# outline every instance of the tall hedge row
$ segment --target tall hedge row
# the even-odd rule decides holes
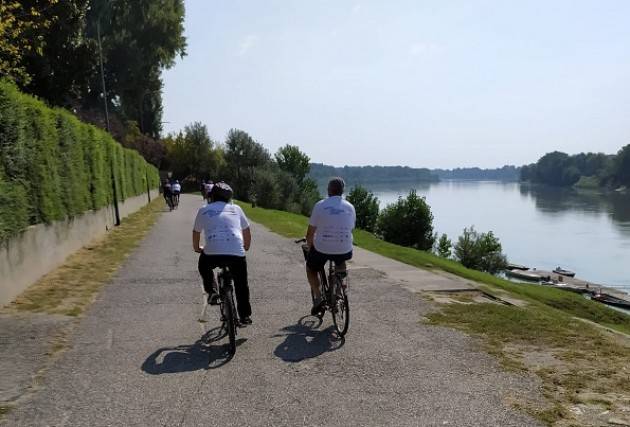
[[[0,240],[5,239],[32,224],[45,223],[77,215],[89,210],[99,209],[113,203],[115,190],[118,201],[147,192],[147,188],[157,188],[160,183],[157,169],[147,163],[136,151],[123,148],[108,133],[82,122],[66,110],[50,108],[40,101],[19,91],[10,83],[0,80]]]

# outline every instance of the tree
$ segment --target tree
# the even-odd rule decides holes
[[[436,251],[437,255],[443,258],[450,258],[451,255],[452,243],[448,238],[447,234],[442,234],[439,239],[437,243]]]
[[[231,129],[228,134],[225,144],[225,157],[226,165],[225,172],[226,178],[232,183],[236,198],[249,202],[249,193],[253,183],[255,169],[267,166],[272,161],[269,152],[260,144],[254,141],[252,137],[244,131],[236,129]]]
[[[454,248],[455,258],[463,265],[468,268],[487,272],[494,274],[506,268],[507,264],[507,260],[505,256],[502,252],[502,247],[499,240],[491,231],[487,233],[478,233],[472,226],[469,228],[465,228]]]
[[[614,161],[613,172],[614,178],[617,183],[626,186],[630,186],[630,144],[623,147],[617,154]]]
[[[279,149],[275,155],[275,159],[280,169],[292,175],[300,186],[302,184],[310,169],[310,159],[306,154],[301,152],[298,147],[287,144]]]
[[[408,196],[405,198],[400,197],[396,202],[387,206],[380,214],[377,223],[377,230],[386,241],[405,246],[409,246],[422,250],[430,250],[433,246],[435,238],[433,234],[433,216],[429,206],[424,197],[419,197],[415,190],[411,190]]]
[[[7,76],[18,84],[23,86],[29,83],[32,77],[24,62],[24,56],[30,53],[38,56],[42,56],[45,43],[45,39],[43,35],[52,24],[51,18],[41,12],[54,6],[59,0],[41,0],[32,2],[16,1],[0,1],[0,76]]]
[[[198,122],[195,122],[185,127],[183,132],[165,138],[166,153],[165,166],[172,171],[174,176],[181,179],[192,178],[199,182],[201,179],[216,178],[223,165],[223,156],[221,151],[211,139],[208,134],[206,126]]]
[[[379,211],[379,201],[374,195],[362,186],[355,186],[350,192],[347,197],[347,200],[355,207],[356,215],[356,227],[369,231],[374,231],[378,217]]]
[[[162,70],[173,66],[176,57],[185,55],[186,40],[183,34],[184,10],[183,0],[138,0],[131,2],[126,1],[92,0],[87,19],[87,30],[90,38],[96,39],[99,24],[105,61],[105,74],[108,90],[108,102],[113,110],[117,111],[127,120],[135,120],[139,125],[141,131],[155,137],[159,136],[161,125],[162,104],[161,95],[162,84],[161,77]],[[100,76],[96,72],[92,78],[91,86],[93,90],[88,100],[92,105],[101,103]]]

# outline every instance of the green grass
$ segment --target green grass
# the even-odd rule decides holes
[[[442,258],[427,252],[397,245],[386,242],[363,230],[354,230],[354,243],[359,247],[419,268],[441,270],[488,286],[487,291],[500,290],[508,292],[532,304],[542,304],[561,311],[567,314],[589,320],[630,335],[630,316],[609,308],[599,303],[593,302],[573,293],[557,289],[540,286],[514,283],[489,274],[469,269],[454,261]],[[290,238],[298,238],[304,236],[308,223],[308,218],[297,214],[281,211],[259,208],[252,208],[250,204],[239,203],[248,217],[277,233]]]

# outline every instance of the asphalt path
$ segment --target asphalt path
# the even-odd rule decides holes
[[[184,195],[177,211],[165,213],[81,320],[67,351],[52,365],[36,391],[5,416],[1,424],[11,426],[386,426],[527,426],[539,424],[511,407],[508,402],[536,389],[528,379],[502,373],[495,359],[481,352],[473,340],[458,332],[424,324],[421,317],[435,307],[379,271],[365,267],[350,269],[351,326],[345,339],[336,338],[329,313],[321,324],[309,315],[310,301],[301,252],[294,243],[253,223],[253,242],[248,260],[254,324],[239,330],[237,354],[230,360],[227,356],[227,338],[221,336],[218,308],[210,307],[206,324],[197,321],[201,305],[200,281],[196,269],[197,256],[191,249],[191,230],[195,212],[201,205],[200,197]]]

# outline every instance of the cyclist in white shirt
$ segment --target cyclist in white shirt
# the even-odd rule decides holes
[[[337,177],[330,180],[328,184],[328,198],[319,201],[314,207],[310,218],[306,236],[307,243],[310,249],[307,255],[306,270],[309,283],[314,296],[314,304],[311,312],[314,316],[321,311],[322,300],[318,273],[325,265],[328,260],[332,260],[341,269],[345,269],[345,261],[352,258],[352,231],[355,227],[356,215],[354,206],[342,197],[345,185],[342,178]]]
[[[173,196],[176,202],[176,207],[178,204],[181,191],[181,186],[178,180],[174,180],[176,181],[172,184],[172,190]]]
[[[234,280],[235,293],[238,313],[241,323],[246,324],[251,324],[251,312],[245,252],[251,247],[251,233],[249,223],[242,209],[237,205],[229,203],[233,194],[231,187],[223,182],[218,182],[213,186],[208,204],[199,209],[195,221],[192,234],[193,248],[199,254],[198,269],[202,277],[204,289],[209,295],[209,304],[216,305],[218,301],[218,295],[214,278],[213,268],[227,266]],[[201,231],[205,235],[205,245],[200,247],[200,241]]]

